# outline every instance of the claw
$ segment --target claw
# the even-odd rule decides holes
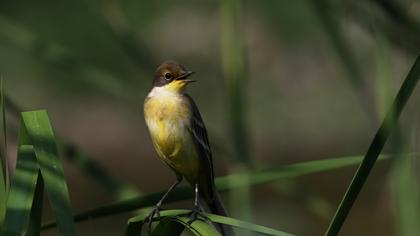
[[[192,224],[195,220],[199,220],[201,219],[206,221],[210,221],[210,220],[204,213],[203,215],[204,211],[200,208],[201,207],[195,206],[188,215],[189,219],[190,218],[192,219],[186,223],[189,225]]]
[[[152,233],[152,222],[155,215],[160,219],[160,210],[162,209],[161,206],[168,195],[182,180],[182,178],[181,176],[177,176],[177,179],[175,183],[171,185],[171,186],[158,202],[155,207],[148,216],[147,218],[148,230],[148,234],[151,235]]]
[[[160,210],[161,210],[160,206],[156,205],[156,206],[149,214],[147,218],[148,231],[148,235],[151,236],[152,234],[152,225],[153,219],[155,215],[160,219]]]

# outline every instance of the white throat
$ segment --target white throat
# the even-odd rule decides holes
[[[179,96],[179,94],[166,88],[164,87],[166,86],[161,86],[163,87],[153,87],[153,88],[149,93],[147,97],[149,98],[154,97],[168,97]]]

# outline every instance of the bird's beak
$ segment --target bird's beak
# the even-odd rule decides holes
[[[178,80],[182,80],[189,83],[192,82],[196,82],[195,80],[187,79],[187,78],[196,72],[190,71],[186,71],[186,72],[177,78],[175,79]]]

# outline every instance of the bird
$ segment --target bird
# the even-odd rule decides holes
[[[211,149],[206,128],[197,106],[191,96],[186,93],[187,86],[196,80],[189,79],[194,72],[188,70],[182,65],[174,61],[164,61],[156,70],[153,80],[153,85],[144,102],[144,117],[155,149],[161,161],[165,164],[175,173],[176,179],[156,205],[154,209],[149,216],[149,230],[151,230],[151,220],[155,215],[159,216],[159,212],[165,199],[174,188],[185,179],[192,187],[194,191],[194,206],[192,210],[192,215],[195,219],[203,210],[206,206],[210,213],[225,216],[229,216],[216,189],[214,179],[214,169]],[[224,235],[234,235],[230,228],[215,224],[216,228]]]

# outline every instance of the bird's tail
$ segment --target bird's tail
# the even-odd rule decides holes
[[[207,206],[210,213],[227,217],[228,215],[227,211],[223,204],[223,203],[219,194],[215,191],[212,198],[210,199],[206,198],[202,198],[201,201],[204,201],[205,205]],[[234,232],[231,226],[216,223],[215,226],[218,230],[223,236],[234,236]]]
[[[227,211],[221,199],[220,195],[216,192],[215,192],[212,200],[208,201],[206,201],[207,204],[211,213],[223,216],[228,216]]]

